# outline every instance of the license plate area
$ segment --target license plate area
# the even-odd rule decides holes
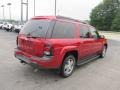
[[[25,47],[26,46],[30,47],[32,44],[33,43],[29,40],[23,40],[22,43]]]

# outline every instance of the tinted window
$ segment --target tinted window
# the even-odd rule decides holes
[[[99,37],[99,33],[97,32],[95,28],[90,27],[91,37],[94,38],[98,38]]]
[[[80,25],[80,37],[83,38],[89,38],[90,36],[89,28],[88,27],[84,25]]]
[[[65,22],[56,21],[56,24],[55,24],[52,36],[52,38],[74,38],[75,30],[75,25],[71,23]]]
[[[45,37],[50,25],[50,22],[52,21],[48,20],[31,20],[27,22],[22,29],[20,33],[23,34],[24,34],[36,37]]]

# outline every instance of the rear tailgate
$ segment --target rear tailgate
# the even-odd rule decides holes
[[[32,55],[37,56],[42,56],[43,55],[44,43],[45,39],[44,38],[40,39],[42,38],[27,38],[27,37],[23,35],[19,35],[18,38],[19,36],[18,41],[18,48],[23,51]]]

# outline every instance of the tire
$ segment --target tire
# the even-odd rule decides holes
[[[72,75],[73,72],[75,68],[76,61],[74,56],[73,55],[69,55],[64,58],[64,62],[63,63],[60,71],[60,75],[65,78],[66,78]]]
[[[101,58],[104,58],[106,54],[107,48],[108,47],[104,46],[102,51],[100,55]]]

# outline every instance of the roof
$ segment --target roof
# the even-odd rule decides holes
[[[56,16],[36,16],[31,19],[56,19]]]
[[[55,19],[60,19],[72,21],[81,23],[85,24],[89,24],[88,23],[75,19],[69,17],[61,16],[36,16],[31,19],[52,19],[50,20]]]

